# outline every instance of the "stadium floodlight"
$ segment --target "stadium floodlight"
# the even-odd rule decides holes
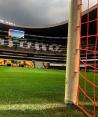
[[[4,23],[4,20],[2,19],[0,19],[0,23]]]
[[[7,21],[4,22],[9,25],[15,26],[15,23]]]
[[[16,24],[10,21],[4,20],[5,19],[0,19],[0,23],[4,23],[10,25],[15,26]]]
[[[78,89],[79,79],[79,68],[80,52],[80,39],[81,23],[81,12],[80,14],[81,10],[82,2],[81,0],[68,0],[69,2],[69,16],[68,23],[69,21],[68,28],[68,36],[67,53],[66,70],[66,78],[65,95],[65,102],[67,105],[72,104],[77,104],[78,99],[77,96]]]

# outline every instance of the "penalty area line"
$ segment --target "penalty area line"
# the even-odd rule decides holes
[[[2,111],[3,110],[7,111],[8,110],[19,110],[23,111],[28,110],[34,110],[32,111],[37,110],[43,110],[56,108],[63,107],[65,107],[65,104],[61,103],[50,103],[46,104],[4,104],[6,105],[0,104],[0,110]]]

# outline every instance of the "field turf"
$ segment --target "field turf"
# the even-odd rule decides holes
[[[37,103],[60,102],[64,102],[64,91],[65,77],[65,73],[64,71],[54,70],[36,69],[18,68],[4,67],[0,67],[0,104],[12,104],[21,103],[26,104]]]
[[[53,70],[39,69],[25,68],[7,67],[0,67],[0,117],[83,117],[83,116],[82,112],[81,112],[76,109],[71,109],[64,107],[48,108],[44,110],[36,110],[28,109],[28,107],[25,108],[24,105],[37,104],[41,105],[42,104],[60,104],[64,105],[65,78],[65,71],[63,70]],[[12,108],[16,108],[18,107],[14,104],[20,105],[20,109],[21,110],[15,109],[5,109],[5,106],[4,107],[1,105],[14,105],[15,107]],[[21,104],[22,106],[23,104],[22,108],[21,108]],[[29,109],[31,107],[30,105]],[[24,108],[23,110],[21,109],[23,108]]]

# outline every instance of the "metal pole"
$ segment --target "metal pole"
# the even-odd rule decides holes
[[[66,79],[65,94],[65,104],[75,104],[76,102],[78,88],[79,80],[79,68],[80,52],[80,40],[81,24],[81,7],[82,1],[80,0],[68,0],[69,2],[69,17],[68,32],[68,36],[67,51],[66,69]]]

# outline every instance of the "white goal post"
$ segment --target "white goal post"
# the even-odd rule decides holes
[[[80,42],[81,26],[81,14],[82,0],[68,0],[69,4],[69,11],[68,28],[68,35],[67,52],[66,69],[66,79],[65,86],[66,84],[65,89],[65,104],[76,104],[77,102],[77,96],[79,81],[79,69],[80,53]]]

